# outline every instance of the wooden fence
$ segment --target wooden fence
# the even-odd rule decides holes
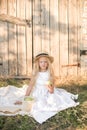
[[[55,72],[57,76],[75,75],[86,74],[87,64],[86,54],[87,42],[87,32],[86,28],[87,20],[86,22],[87,16],[87,0],[34,0],[0,0],[0,76],[30,76],[30,75],[32,71],[33,62],[33,58],[37,53],[41,51],[45,51],[49,52],[53,57],[54,55],[54,64],[53,62]]]

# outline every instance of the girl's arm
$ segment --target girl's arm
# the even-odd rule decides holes
[[[26,91],[25,96],[29,96],[31,92],[32,88],[33,87],[29,85]]]
[[[30,83],[26,91],[25,96],[29,96],[33,87],[32,86],[32,82],[30,80]],[[19,100],[14,103],[15,105],[22,104],[22,101]]]
[[[29,96],[33,88],[34,82],[34,78],[33,75],[30,81],[29,85],[26,91],[25,96]]]

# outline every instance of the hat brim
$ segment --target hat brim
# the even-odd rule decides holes
[[[35,61],[39,60],[39,58],[43,57],[47,57],[49,59],[51,63],[55,60],[54,59],[52,56],[46,55],[41,55],[37,56],[34,58],[34,62],[37,62]]]

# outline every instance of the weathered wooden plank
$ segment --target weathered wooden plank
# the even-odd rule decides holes
[[[12,75],[17,75],[17,42],[16,38],[17,40],[16,33],[16,25],[15,25],[11,23],[9,23],[8,26],[8,33],[9,47],[9,54],[8,52],[9,56],[9,76]],[[8,1],[8,15],[15,16],[16,18],[16,0],[12,0]]]
[[[0,55],[3,63],[1,68],[2,70],[1,71],[2,75],[7,76],[8,74],[8,34],[7,36],[8,30],[7,24],[5,21],[4,23],[0,21]],[[3,0],[5,1],[1,0],[0,3],[0,15],[2,13],[7,14],[7,0]]]
[[[3,22],[0,21],[0,76],[3,76],[3,57],[4,59],[3,52],[4,54],[3,50],[4,48],[3,45],[4,40],[3,37],[3,32],[2,34],[3,30]]]
[[[81,45],[80,49],[83,50],[87,50],[87,0],[83,0],[81,3]],[[81,55],[81,75],[87,75],[87,55]]]
[[[79,65],[77,72],[78,76],[81,75],[81,58],[80,54],[81,44],[81,5],[82,1],[80,0],[78,1],[77,2],[77,6],[78,4],[77,9],[77,14],[78,12],[77,18],[78,24],[77,29],[78,33],[77,31],[78,35],[77,33],[78,37],[78,48],[77,46],[78,52],[78,56],[77,54],[78,58],[78,62],[80,63],[80,67]]]
[[[41,41],[42,45],[42,50],[47,52],[51,51],[48,49],[50,49],[49,42],[49,19],[50,21],[49,16],[49,0],[42,0],[41,3],[41,39],[42,43]]]
[[[58,6],[59,8],[58,0],[54,0],[56,1],[54,3],[53,0],[50,0],[50,53],[54,58],[54,63],[53,63],[55,75],[58,76],[59,76],[59,15],[58,8],[59,10]]]
[[[27,20],[27,19],[26,20],[19,18],[15,16],[12,16],[13,15],[12,13],[11,10],[9,11],[9,7],[8,10],[9,12],[11,12],[11,15],[8,15],[8,14],[0,14],[0,20],[4,22],[8,22],[13,24],[20,25],[20,26],[27,26],[28,25],[29,26],[30,23],[30,20]],[[10,2],[10,5],[11,5],[11,3],[13,3],[13,2]],[[9,0],[8,3],[9,3]],[[8,5],[9,6],[9,4]],[[13,8],[13,9],[15,9]],[[11,7],[11,6],[10,6]]]
[[[63,65],[67,65],[68,63],[68,14],[67,7],[68,9],[68,4],[67,0],[60,0],[59,3],[59,28],[60,32],[59,37],[60,35],[59,40],[60,48],[59,46],[60,50],[60,75],[65,76],[68,74],[68,67],[62,67]]]
[[[26,68],[27,66],[26,70],[27,72],[26,73],[29,77],[31,75],[32,69],[32,56],[33,52],[32,54],[33,49],[32,46],[33,48],[32,43],[32,1],[26,0],[26,7],[25,5],[26,11],[26,19],[31,20],[31,25],[30,26],[26,26],[26,31],[25,35],[26,39]]]
[[[84,8],[84,0],[83,1],[82,3],[81,1],[81,40],[80,49],[83,50],[84,50],[84,46],[83,42],[85,41],[85,37],[83,36],[84,32],[83,26],[84,28],[83,23],[84,25],[83,21],[84,23],[84,10],[83,12]],[[85,69],[84,60],[84,56],[85,55],[81,56],[81,75],[82,75],[86,74],[84,73]]]
[[[18,75],[26,75],[26,50],[25,35],[25,27],[19,26],[16,28],[18,29],[17,32],[18,48]],[[21,3],[20,0],[17,0],[17,17],[24,19],[25,19],[25,1],[23,0],[21,0]]]
[[[41,16],[40,18],[41,14],[41,9],[40,4],[41,6],[40,0],[36,0],[34,1],[33,2],[33,51],[34,55],[33,53],[34,56],[39,52],[41,51]]]
[[[70,0],[69,1],[69,11],[68,9],[69,15],[68,17],[69,21],[69,64],[73,64],[78,62],[77,57],[77,0],[72,0],[74,1]],[[77,67],[73,67],[69,68],[69,74],[72,75],[77,75]]]

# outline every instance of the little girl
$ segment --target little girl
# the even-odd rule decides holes
[[[26,96],[27,96],[31,95],[35,100],[35,101],[32,108],[30,112],[26,114],[31,114],[31,115],[34,119],[40,123],[42,123],[54,115],[58,112],[68,108],[77,106],[79,103],[73,100],[78,98],[78,95],[73,95],[75,94],[70,93],[63,89],[55,88],[54,79],[54,74],[52,66],[53,60],[54,60],[53,57],[48,54],[43,52],[44,53],[39,53],[34,59],[34,70],[30,83],[28,87],[21,88],[17,88],[14,86],[10,86],[10,88],[8,92],[9,94],[5,95],[8,97],[12,95],[12,98],[15,100],[12,100],[12,102],[7,101],[9,105],[10,104],[15,102],[16,105],[14,106],[19,106],[21,105],[18,105],[22,103],[22,99]],[[20,100],[18,102],[17,100],[20,96]],[[11,90],[14,89],[14,91]],[[22,114],[22,112],[19,113]],[[2,91],[1,89],[0,91]],[[1,97],[2,99],[2,96]]]

